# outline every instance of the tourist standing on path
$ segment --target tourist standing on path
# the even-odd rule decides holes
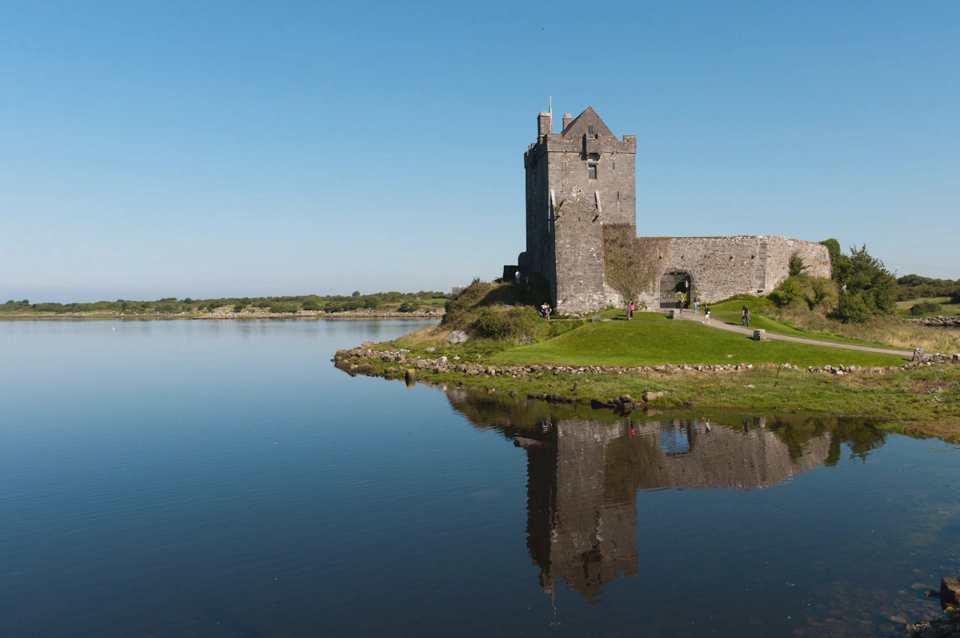
[[[708,304],[706,305],[705,306],[705,313],[703,321],[703,324],[709,324],[710,322],[710,309]]]
[[[695,299],[694,303],[695,313],[695,314],[699,314],[700,299],[699,294]]]
[[[628,321],[632,319],[633,314],[635,310],[635,306],[633,301],[630,301],[628,309],[628,312],[627,317]]]
[[[742,306],[741,323],[742,326],[749,326],[748,319],[748,307],[744,305]]]
[[[750,312],[748,308],[747,308],[745,312],[745,315],[746,325],[749,329],[750,325]]]

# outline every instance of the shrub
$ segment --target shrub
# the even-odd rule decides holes
[[[316,298],[310,298],[303,302],[302,307],[304,310],[315,311],[324,310],[325,305],[320,299]]]
[[[342,305],[339,303],[331,300],[327,300],[324,305],[324,311],[330,313],[334,313],[342,311]]]
[[[910,314],[916,316],[923,316],[936,315],[942,312],[942,308],[941,304],[934,302],[920,302],[922,303],[914,304],[910,309]]]
[[[299,304],[287,302],[275,302],[270,305],[270,311],[274,313],[296,313],[299,309]]]
[[[833,314],[834,317],[840,320],[844,323],[863,323],[869,318],[869,309],[862,297],[856,294],[850,294],[848,293],[840,295],[837,306]]]
[[[830,296],[830,292],[826,280],[818,278],[814,280],[811,285],[811,295],[807,297],[807,302],[810,309],[812,310],[824,304]]]
[[[364,307],[370,309],[376,309],[380,307],[381,303],[379,297],[375,296],[369,296],[364,301]]]
[[[804,293],[803,286],[796,276],[791,276],[782,282],[770,295],[771,300],[779,307],[785,307],[802,298]]]
[[[533,308],[525,307],[517,307],[506,310],[491,307],[487,307],[480,310],[470,327],[471,332],[478,337],[502,340],[509,339],[517,339],[534,336],[538,330],[538,325],[542,320]]]
[[[807,269],[807,267],[799,253],[795,252],[791,255],[789,262],[789,277],[801,277]]]
[[[416,301],[405,301],[398,307],[398,312],[406,313],[417,312],[420,308],[420,303]]]
[[[236,303],[233,307],[233,312],[235,313],[239,313],[243,312],[246,308],[246,304],[241,302],[240,303]]]

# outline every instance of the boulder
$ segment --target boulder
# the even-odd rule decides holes
[[[514,445],[517,447],[526,448],[530,448],[544,446],[547,444],[544,442],[529,438],[523,437],[518,437],[514,439]]]
[[[664,392],[658,392],[646,391],[643,396],[643,401],[648,402],[654,401],[664,396]]]
[[[467,341],[469,337],[466,332],[460,330],[452,331],[447,337],[447,341],[452,344],[462,343]]]
[[[941,582],[940,594],[941,602],[941,606],[945,609],[949,606],[960,608],[960,578],[956,577],[943,578]]]

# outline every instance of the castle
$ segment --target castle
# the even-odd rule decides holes
[[[518,256],[518,265],[504,267],[505,278],[518,270],[523,274],[539,274],[549,282],[551,303],[560,314],[577,315],[623,304],[627,301],[612,286],[605,275],[603,225],[626,224],[636,229],[635,157],[637,146],[636,136],[625,135],[619,140],[590,106],[578,116],[564,115],[561,133],[553,133],[552,112],[539,113],[537,141],[523,154],[526,174],[526,250]],[[790,259],[795,253],[802,259],[810,276],[830,277],[831,267],[828,249],[820,244],[779,237],[747,236],[659,238],[658,273],[650,287],[637,299],[651,309],[676,307],[678,291],[688,291],[708,304],[738,294],[767,295],[788,276]]]

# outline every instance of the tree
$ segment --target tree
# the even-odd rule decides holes
[[[666,249],[665,244],[657,240],[637,238],[634,226],[629,224],[608,224],[603,227],[604,266],[604,280],[623,297],[624,301],[637,300],[641,294],[652,289],[655,277],[659,271],[659,262]]]
[[[801,277],[807,269],[807,267],[799,253],[795,252],[791,255],[789,262],[789,277]]]
[[[868,253],[865,244],[859,249],[851,247],[849,257],[843,255],[839,264],[834,269],[834,279],[842,285],[835,316],[845,322],[864,322],[871,314],[887,315],[895,313],[898,290],[895,276],[886,269],[883,262]]]
[[[354,297],[358,297],[362,294],[358,291],[354,291],[351,296]]]

